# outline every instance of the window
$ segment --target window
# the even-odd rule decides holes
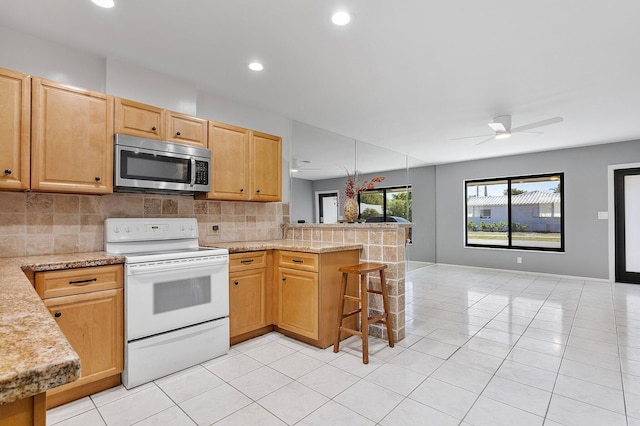
[[[465,181],[466,219],[465,245],[472,247],[486,247],[527,249],[553,251],[564,251],[563,190],[563,172],[552,174]]]
[[[396,187],[380,188],[364,191],[358,195],[358,199],[360,215],[359,217],[367,222],[411,222],[412,214],[412,188],[408,186]],[[408,238],[411,239],[411,229]]]

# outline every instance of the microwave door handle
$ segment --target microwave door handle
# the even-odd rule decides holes
[[[191,165],[191,179],[190,186],[194,186],[195,185],[196,173],[196,160],[193,158],[190,159]]]

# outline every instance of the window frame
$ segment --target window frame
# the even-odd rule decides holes
[[[399,186],[377,187],[372,189],[363,191],[357,195],[358,209],[358,217],[360,220],[362,210],[361,207],[361,195],[368,192],[372,192],[383,191],[382,198],[383,202],[382,206],[383,214],[383,223],[387,223],[387,193],[388,190],[402,190],[413,193],[412,185],[401,185]],[[411,199],[407,201],[412,203],[413,199],[411,194]],[[406,219],[410,222],[412,220]]]
[[[518,250],[556,252],[565,253],[565,207],[564,184],[564,172],[501,177],[464,180],[464,241],[465,247],[476,248],[486,248],[512,250]],[[560,247],[550,247],[532,246],[514,245],[512,238],[513,231],[512,214],[512,184],[519,180],[524,180],[557,177],[559,177],[560,209]],[[469,218],[468,192],[470,184],[497,182],[502,182],[507,181],[507,245],[469,243],[469,230],[468,226]]]

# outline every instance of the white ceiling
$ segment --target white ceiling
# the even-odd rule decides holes
[[[501,0],[268,0],[117,0],[115,9],[100,9],[87,0],[23,0],[0,2],[0,25],[87,51],[144,66],[196,84],[202,90],[352,138],[398,151],[432,164],[627,140],[640,139],[640,0],[543,0],[527,1]],[[519,133],[505,140],[476,145],[483,138],[452,140],[463,136],[491,134],[486,123],[501,114],[511,114],[514,127],[560,115],[565,122],[542,128],[543,135]],[[338,8],[350,11],[353,21],[343,28],[332,25],[330,17]],[[260,74],[247,70],[248,62],[258,59],[266,66]]]

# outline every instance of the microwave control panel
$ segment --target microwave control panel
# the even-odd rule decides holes
[[[203,161],[199,161],[195,160],[195,184],[208,185],[209,172],[208,167],[208,162]]]

